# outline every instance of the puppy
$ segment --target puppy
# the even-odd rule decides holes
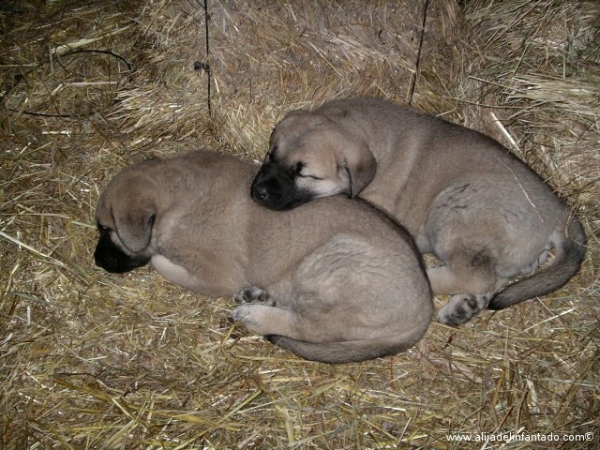
[[[208,296],[234,296],[239,305],[231,316],[272,342],[306,359],[332,363],[360,361],[402,352],[417,342],[427,329],[433,310],[430,287],[417,249],[407,232],[384,214],[364,203],[337,196],[314,202],[306,207],[284,213],[273,212],[254,203],[247,193],[257,168],[235,158],[199,151],[170,159],[146,161],[123,169],[108,185],[99,200],[95,217],[100,235],[95,254],[96,264],[110,272],[126,272],[149,263],[169,281]]]
[[[554,194],[548,185],[527,166],[496,141],[477,132],[379,99],[358,98],[330,102],[313,111],[296,110],[288,113],[272,132],[269,149],[264,163],[253,182],[251,192],[257,202],[273,210],[288,210],[317,198],[343,193],[351,197],[359,196],[385,211],[402,223],[415,238],[420,252],[436,254],[443,265],[427,270],[434,294],[452,294],[450,301],[439,313],[438,321],[450,325],[463,324],[484,308],[499,310],[533,297],[547,294],[563,286],[579,270],[584,254],[585,237],[581,224]],[[552,250],[555,258],[545,269],[536,272]],[[509,284],[514,277],[521,277],[519,281]]]

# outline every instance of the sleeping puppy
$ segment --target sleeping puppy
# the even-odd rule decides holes
[[[584,254],[585,237],[581,224],[554,194],[550,187],[527,166],[496,141],[477,132],[379,99],[358,98],[330,102],[313,111],[298,110],[288,113],[272,132],[269,149],[264,163],[253,182],[251,192],[257,202],[273,210],[287,210],[317,198],[343,193],[351,197],[359,196],[385,211],[402,223],[415,238],[420,252],[436,254],[443,265],[427,270],[434,294],[452,294],[450,301],[439,313],[438,321],[450,325],[462,324],[485,308],[498,310],[534,297],[547,294],[563,286],[579,270]],[[554,258],[545,268],[536,272],[552,251]],[[517,276],[520,280],[509,284]]]
[[[284,213],[273,212],[254,203],[247,193],[257,168],[235,158],[202,151],[164,160],[149,160],[123,169],[108,185],[99,200],[95,216],[100,235],[95,254],[96,264],[110,272],[126,272],[149,263],[168,280],[191,290],[210,296],[234,296],[239,305],[231,316],[272,342],[306,359],[332,363],[360,361],[402,352],[417,342],[427,329],[433,310],[431,292],[418,251],[406,231],[385,215],[367,204],[338,196],[316,201],[304,208]]]

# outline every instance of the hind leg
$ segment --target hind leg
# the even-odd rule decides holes
[[[297,340],[316,343],[329,342],[344,340],[338,332],[332,333],[332,323],[336,322],[335,317],[316,317],[312,315],[306,316],[300,312],[272,306],[267,303],[257,302],[259,303],[246,303],[236,307],[232,312],[231,317],[235,322],[240,322],[249,330],[263,336],[276,335],[289,337]]]
[[[247,329],[263,336],[272,335],[278,335],[290,337],[297,339],[306,339],[307,337],[299,323],[304,323],[301,315],[294,311],[276,306],[280,303],[270,293],[259,287],[251,286],[242,290],[234,296],[234,299],[239,306],[232,311],[231,317],[234,321],[242,323]]]
[[[438,322],[451,326],[457,326],[467,322],[477,314],[487,308],[492,297],[491,294],[482,295],[466,294],[458,294],[451,297],[450,301],[438,312]]]
[[[481,311],[487,308],[496,288],[497,281],[492,258],[488,257],[482,252],[475,253],[455,252],[452,257],[447,258],[448,264],[444,266],[433,268],[427,271],[434,294],[454,294],[448,303],[440,311],[438,315],[438,321],[447,325],[455,326],[465,323]]]
[[[253,286],[243,290],[234,297],[239,306],[232,311],[231,317],[234,321],[242,323],[247,329],[263,336],[274,335],[284,336],[297,340],[314,343],[326,343],[360,339],[371,339],[382,335],[382,323],[388,320],[391,312],[388,308],[383,312],[372,312],[372,305],[365,305],[358,316],[344,314],[348,303],[334,301],[326,295],[325,289],[319,289],[318,297],[313,290],[293,290],[287,299],[276,298],[265,290]],[[377,326],[370,326],[369,321],[377,322]],[[396,321],[390,324],[396,332]]]
[[[252,286],[243,289],[233,297],[235,301],[239,306],[232,311],[231,318],[236,322],[240,321],[250,330],[261,335],[272,334],[276,332],[271,328],[267,326],[271,323],[275,326],[285,326],[285,320],[281,317],[276,317],[282,310],[275,308],[276,302],[266,290],[256,286]]]
[[[272,335],[280,335],[293,337],[293,333],[291,333],[295,326],[295,318],[292,312],[272,306],[268,306],[264,304],[244,304],[234,309],[231,315],[232,319],[237,322],[241,322],[247,329],[263,336]]]

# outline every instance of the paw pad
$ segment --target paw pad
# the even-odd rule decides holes
[[[239,292],[233,297],[235,301],[238,305],[247,304],[261,304],[267,306],[275,306],[275,301],[271,299],[269,293],[263,289],[259,287],[253,286],[244,289]]]
[[[463,294],[452,297],[449,303],[442,308],[438,315],[438,322],[451,326],[457,326],[466,322],[488,306],[490,295],[485,295],[479,296],[468,294]]]

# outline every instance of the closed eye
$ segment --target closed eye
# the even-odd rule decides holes
[[[295,167],[295,171],[296,175],[302,178],[309,178],[317,180],[322,180],[323,178],[317,176],[309,173],[307,173],[306,164],[303,162],[298,162]]]
[[[323,178],[314,175],[298,173],[298,177],[299,176],[303,178],[309,178],[317,180],[323,180]]]

